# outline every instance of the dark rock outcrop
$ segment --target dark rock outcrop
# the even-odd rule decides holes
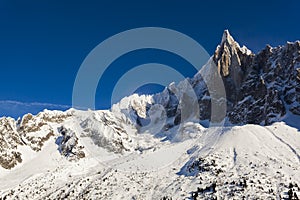
[[[226,75],[220,71],[220,75],[222,76],[226,90],[228,105],[228,117],[233,124],[248,123],[267,125],[279,120],[285,115],[288,109],[295,114],[300,114],[299,109],[299,85],[298,72],[297,68],[300,66],[299,57],[300,53],[299,42],[291,43],[287,43],[285,46],[273,48],[268,45],[256,55],[249,53],[235,53],[244,51],[232,38],[225,30],[222,43],[217,49],[213,58],[219,69],[227,69]],[[228,66],[228,62],[222,62],[230,59],[229,63],[235,63]],[[233,49],[226,54],[226,49]],[[220,59],[220,53],[224,58]],[[224,37],[229,39],[224,41]],[[239,74],[237,80],[237,71]]]
[[[215,52],[211,59],[212,63],[204,76],[206,81],[201,77],[201,73],[196,74],[194,78],[188,80],[191,84],[197,97],[199,106],[199,116],[200,120],[212,120],[212,98],[217,98],[218,94],[214,96],[209,92],[207,83],[212,85],[216,84],[216,76],[219,76],[223,82],[226,94],[226,104],[227,110],[226,115],[232,124],[256,124],[267,125],[280,120],[288,112],[298,115],[300,114],[300,42],[288,43],[286,45],[273,48],[268,44],[263,50],[256,54],[253,53],[244,46],[242,47],[233,39],[228,30],[225,30],[222,39],[221,44],[217,47]],[[181,110],[179,109],[180,99],[175,101],[176,97],[168,88],[164,92],[158,95],[169,101],[162,103],[168,112],[168,117],[174,117],[174,126],[180,123]]]

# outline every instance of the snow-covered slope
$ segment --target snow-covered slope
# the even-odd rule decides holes
[[[227,198],[241,199],[246,198],[273,199],[287,197],[289,190],[299,196],[300,192],[299,186],[300,174],[300,135],[299,131],[282,123],[276,123],[271,126],[248,125],[226,128],[214,132],[216,128],[202,129],[196,137],[181,143],[161,143],[159,147],[123,156],[117,156],[104,150],[91,153],[84,158],[71,162],[66,157],[61,157],[52,144],[54,139],[45,146],[31,161],[19,168],[13,169],[1,175],[1,196],[10,199],[20,198],[53,199],[63,198],[76,199],[161,199],[168,197],[174,199],[188,199],[196,196],[200,199]],[[198,131],[198,124],[189,124],[191,130]]]

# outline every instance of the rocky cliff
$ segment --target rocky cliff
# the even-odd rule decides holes
[[[216,85],[215,77],[218,76],[222,79],[226,93],[226,115],[232,124],[255,124],[268,125],[274,122],[279,121],[288,113],[300,115],[300,42],[298,41],[293,43],[289,42],[285,45],[274,48],[268,45],[261,51],[256,54],[252,53],[246,46],[241,47],[233,38],[227,29],[223,34],[222,40],[211,59],[211,63],[207,66],[210,72],[198,73],[192,79],[187,79],[193,88],[198,99],[200,120],[212,120],[211,111],[211,102],[212,98],[209,92],[207,84]],[[176,87],[181,88],[182,82],[178,86],[170,85],[164,92],[157,95],[158,103],[161,103],[161,99],[165,99],[164,105],[168,112],[168,117],[176,116],[172,125],[176,125],[180,120],[181,112],[178,108],[180,101],[172,88]]]

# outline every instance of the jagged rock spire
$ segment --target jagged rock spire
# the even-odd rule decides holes
[[[223,34],[221,43],[217,48],[214,55],[214,60],[218,68],[219,73],[224,77],[226,77],[233,73],[233,69],[234,69],[241,66],[241,61],[240,56],[245,53],[241,50],[241,49],[239,45],[233,38],[230,34],[228,30],[225,30]]]
[[[224,30],[222,38],[221,45],[227,42],[227,43],[231,44],[235,42],[232,36],[230,35],[229,30],[225,29],[227,30]]]
[[[226,90],[227,95],[230,101],[235,102],[237,94],[238,93],[245,75],[244,72],[247,64],[252,55],[251,51],[244,47],[241,48],[240,46],[234,39],[231,35],[228,30],[225,30],[223,34],[221,44],[217,48],[213,57],[213,59],[218,69],[218,73],[222,76],[225,82]]]

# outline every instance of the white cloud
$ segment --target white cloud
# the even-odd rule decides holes
[[[72,106],[64,105],[47,103],[33,102],[24,102],[8,100],[0,100],[0,117],[5,116],[16,118],[23,116],[25,114],[29,113],[36,114],[41,111],[45,109],[54,110],[65,110],[70,108]]]

